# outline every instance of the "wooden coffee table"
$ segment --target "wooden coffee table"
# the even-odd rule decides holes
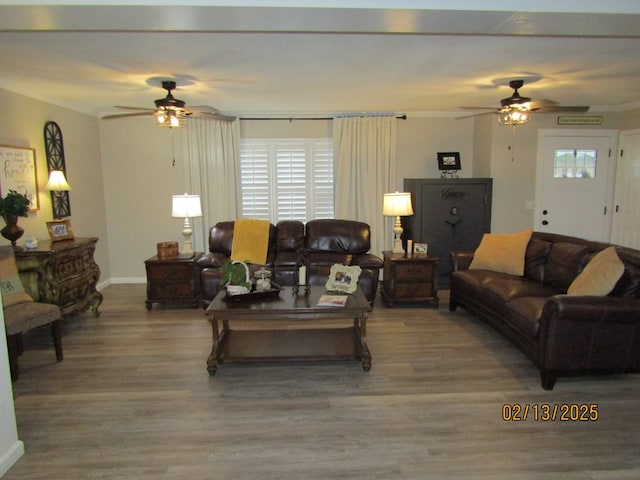
[[[205,311],[212,325],[212,349],[207,361],[207,369],[210,375],[215,375],[219,363],[230,362],[360,360],[363,371],[369,371],[371,367],[371,356],[366,341],[366,321],[371,308],[362,290],[358,288],[354,294],[349,294],[346,306],[317,306],[320,296],[327,293],[324,287],[312,286],[308,295],[301,293],[295,295],[290,287],[284,288],[277,297],[255,301],[227,301],[225,291],[220,291]],[[250,323],[249,328],[230,329],[231,322],[240,327],[242,323]],[[348,324],[343,326],[336,322],[326,320],[349,320]],[[280,328],[272,328],[279,320]]]

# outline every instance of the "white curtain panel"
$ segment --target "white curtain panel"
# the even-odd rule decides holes
[[[390,248],[392,236],[392,222],[382,216],[383,194],[394,191],[395,177],[397,122],[395,115],[360,116],[340,116],[333,119],[333,130],[335,171],[335,217],[360,221],[368,223],[371,229],[371,252],[378,255],[384,250]]]
[[[186,131],[186,148],[185,177],[189,194],[200,194],[203,214],[202,219],[193,219],[194,239],[198,239],[194,248],[206,251],[208,247],[208,232],[211,226],[220,221],[233,220],[237,217],[240,153],[240,138],[239,119],[231,122],[193,118],[188,120]]]

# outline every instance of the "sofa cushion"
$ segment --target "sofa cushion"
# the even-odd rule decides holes
[[[572,295],[591,295],[604,296],[609,294],[613,289],[625,270],[624,265],[616,253],[615,247],[608,247],[595,255],[589,262],[581,273],[576,277],[567,290],[567,294]]]
[[[278,256],[282,252],[295,252],[304,248],[304,238],[305,240],[304,225],[302,222],[295,220],[283,220],[277,223],[277,246]]]
[[[306,227],[306,248],[313,252],[326,252],[345,253],[357,255],[367,253],[370,249],[370,228],[368,224],[356,221],[336,219],[319,219],[307,222]]]
[[[5,251],[12,246],[4,249],[0,256],[4,256],[0,261],[0,288],[2,292],[2,303],[3,307],[8,307],[19,303],[30,302],[34,301],[25,291],[20,279],[15,259],[12,253],[6,253]]]
[[[624,272],[611,293],[610,294],[611,296],[632,298],[640,298],[640,268],[637,267],[629,263],[625,263],[625,267]]]
[[[555,293],[551,288],[542,284],[522,277],[512,276],[505,277],[497,276],[492,278],[488,278],[482,283],[482,287],[498,295],[505,303],[521,297],[548,297]]]
[[[469,269],[474,270],[483,269],[515,275],[522,276],[524,272],[525,258],[525,253],[532,234],[532,229],[527,229],[520,232],[511,234],[484,234],[471,262]]]
[[[506,304],[509,318],[509,324],[521,333],[531,338],[536,338],[539,332],[540,322],[544,306],[547,300],[547,296],[537,296],[533,297],[522,297],[511,301]]]
[[[545,269],[544,284],[548,285],[557,293],[565,293],[570,285],[580,272],[587,258],[588,250],[586,246],[582,245],[565,242],[555,242],[551,248]]]
[[[532,237],[528,244],[525,256],[524,276],[532,280],[542,283],[544,279],[544,275],[545,265],[552,246],[552,242],[545,241]]]

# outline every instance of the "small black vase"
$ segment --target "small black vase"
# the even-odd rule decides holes
[[[24,234],[24,229],[17,224],[18,220],[18,216],[10,215],[6,215],[2,218],[4,218],[6,226],[0,230],[0,234],[5,238],[11,241],[12,246],[16,247],[16,241]]]

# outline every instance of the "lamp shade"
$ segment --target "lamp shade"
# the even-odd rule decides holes
[[[393,193],[388,193],[384,194],[383,203],[383,216],[404,216],[413,215],[413,211],[411,199],[411,194],[407,192],[397,192]]]
[[[202,212],[200,200],[200,195],[190,195],[186,193],[182,195],[172,195],[172,217],[181,218],[190,218],[202,216]]]
[[[48,182],[45,188],[50,191],[67,191],[72,190],[66,179],[63,171],[59,170],[52,170],[49,174]]]

